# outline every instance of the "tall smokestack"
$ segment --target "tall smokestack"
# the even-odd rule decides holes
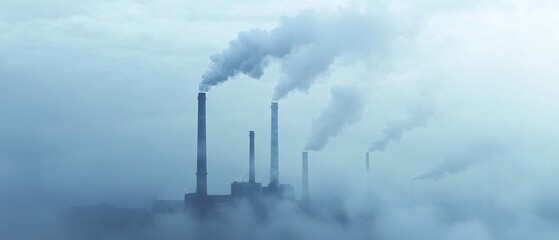
[[[309,199],[309,192],[308,173],[308,152],[303,152],[302,155],[302,200],[304,201],[308,201]]]
[[[279,187],[279,156],[278,133],[278,102],[272,102],[271,105],[271,159],[270,164],[271,162],[270,175],[270,182],[269,186],[273,188]]]
[[[249,182],[251,183],[255,183],[255,135],[254,131],[249,131]]]
[[[205,93],[202,92],[198,94],[198,116],[197,149],[197,170],[196,174],[197,178],[196,187],[196,194],[203,196],[207,195],[207,169],[206,146],[206,108],[205,104],[206,98]]]
[[[368,174],[369,170],[369,152],[366,152],[366,171]]]

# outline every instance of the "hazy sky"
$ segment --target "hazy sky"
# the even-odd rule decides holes
[[[344,125],[335,137],[330,138],[322,150],[309,153],[311,197],[345,194],[349,206],[361,206],[360,192],[367,186],[387,209],[376,236],[392,239],[410,239],[408,234],[391,230],[395,226],[412,229],[423,228],[417,234],[419,239],[461,239],[461,231],[471,233],[467,239],[553,239],[559,234],[558,134],[559,108],[556,95],[559,84],[559,3],[550,0],[440,1],[431,0],[335,1],[187,1],[169,0],[75,1],[1,0],[0,8],[0,202],[33,204],[40,198],[41,202],[56,205],[93,204],[104,201],[117,205],[143,205],[154,199],[181,199],[183,194],[195,187],[196,99],[201,76],[209,69],[211,55],[222,52],[239,33],[253,29],[271,30],[302,14],[311,14],[319,29],[330,29],[331,33],[316,36],[309,45],[298,46],[284,58],[269,57],[260,80],[240,73],[207,93],[208,178],[210,194],[228,194],[230,182],[248,179],[248,131],[256,130],[257,182],[269,182],[270,103],[279,82],[287,81],[293,72],[305,70],[328,58],[309,87],[294,90],[279,102],[280,181],[293,184],[300,191],[301,154],[311,134],[313,119],[318,119],[331,101],[331,88],[358,88],[365,102],[357,122]],[[371,175],[364,177],[364,157],[367,150],[386,135],[396,136],[401,131],[397,141],[389,141],[384,150],[371,152]],[[458,206],[463,221],[446,229],[446,219],[439,211]],[[361,16],[356,24],[346,24],[346,16]]]

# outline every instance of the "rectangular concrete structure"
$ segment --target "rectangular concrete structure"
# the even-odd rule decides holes
[[[197,138],[197,161],[196,184],[196,192],[198,195],[207,196],[207,170],[206,147],[206,93],[198,93],[198,115]]]
[[[366,171],[368,174],[369,170],[369,152],[367,152],[366,155]]]
[[[269,188],[279,188],[279,154],[278,131],[278,102],[272,102],[271,107],[271,155],[270,153],[271,158],[270,163],[270,181]]]
[[[302,155],[302,194],[301,196],[303,201],[308,201],[309,199],[309,184],[308,179],[309,181],[308,172],[308,152],[303,152]]]
[[[249,134],[249,182],[251,183],[255,183],[255,133],[254,131],[250,131]]]

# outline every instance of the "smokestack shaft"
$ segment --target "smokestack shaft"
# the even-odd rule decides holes
[[[270,187],[279,187],[279,154],[278,131],[278,102],[272,102],[271,107],[271,159],[270,164],[271,162],[270,175]]]
[[[366,172],[369,172],[369,152],[367,152],[366,155]]]
[[[206,98],[205,93],[198,93],[198,113],[197,152],[197,170],[196,174],[197,178],[196,185],[196,193],[199,195],[207,195],[207,170],[206,147],[206,108],[205,104]]]
[[[308,173],[308,152],[303,152],[302,155],[302,198],[304,201],[308,201],[309,199],[309,192]]]
[[[255,135],[254,131],[250,131],[249,134],[249,182],[251,183],[255,183]]]

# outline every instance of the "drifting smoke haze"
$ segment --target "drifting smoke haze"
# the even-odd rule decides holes
[[[387,122],[385,127],[382,131],[379,138],[372,143],[368,150],[369,151],[384,151],[386,147],[390,142],[395,141],[399,141],[402,137],[404,133],[413,130],[414,128],[423,127],[427,126],[428,120],[433,115],[433,111],[427,104],[418,102],[408,106],[406,110],[406,114],[403,118],[395,119]]]
[[[311,132],[306,145],[305,149],[308,150],[318,151],[324,148],[328,142],[329,138],[336,137],[344,127],[355,123],[360,120],[364,108],[365,102],[364,97],[362,92],[355,88],[349,87],[336,87],[331,90],[331,99],[329,105],[321,111],[320,116],[312,121],[312,125]]]
[[[360,55],[367,56],[374,49],[385,52],[388,46],[387,41],[389,33],[381,23],[370,15],[351,10],[344,10],[324,18],[311,11],[304,11],[295,17],[283,19],[280,25],[270,30],[256,29],[239,33],[236,39],[230,41],[229,46],[220,53],[212,55],[209,69],[203,74],[199,89],[201,91],[209,91],[211,87],[222,83],[241,73],[260,80],[270,62],[276,60],[280,62],[283,75],[280,77],[273,96],[273,102],[283,98],[295,90],[306,92],[316,80],[320,76],[326,73],[338,57],[345,54]]]
[[[449,160],[445,161],[438,165],[433,169],[413,179],[417,180],[429,180],[438,181],[450,175],[459,173],[467,170],[473,163],[473,159],[458,159],[456,160]]]
[[[436,165],[435,167],[421,175],[417,176],[414,180],[428,180],[437,181],[441,180],[450,175],[457,174],[465,171],[472,166],[487,160],[498,151],[498,147],[493,144],[489,143],[485,143],[482,145],[478,145],[475,147],[469,147],[470,151],[459,155],[447,158],[446,160]]]

